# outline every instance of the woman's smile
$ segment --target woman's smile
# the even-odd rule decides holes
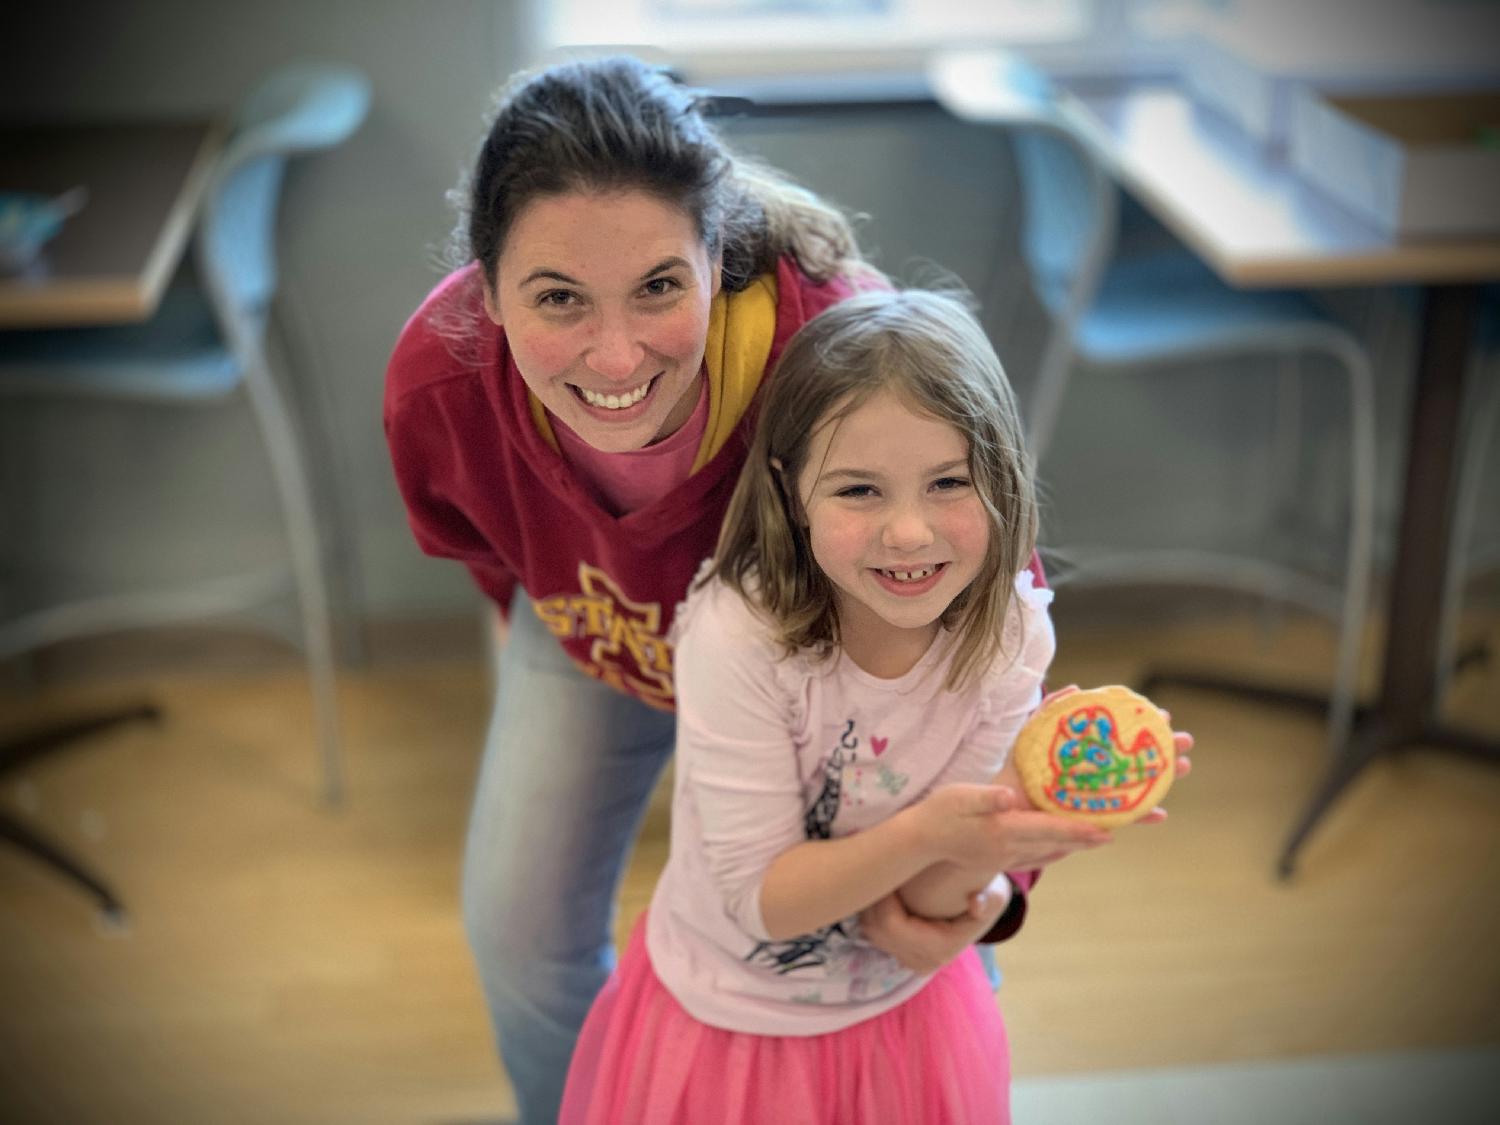
[[[625,411],[643,403],[651,392],[659,376],[654,376],[632,389],[624,391],[595,391],[578,385],[568,384],[574,393],[588,406],[604,412],[605,417],[612,415],[623,417]]]

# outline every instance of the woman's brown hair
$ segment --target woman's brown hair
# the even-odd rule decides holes
[[[465,185],[453,195],[462,212],[450,255],[453,268],[477,259],[487,286],[494,287],[498,259],[508,233],[521,211],[535,198],[577,191],[600,193],[642,190],[684,210],[712,255],[722,253],[723,287],[734,293],[774,267],[778,258],[789,253],[813,281],[874,273],[863,260],[852,227],[843,213],[772,169],[732,153],[706,118],[714,99],[677,82],[668,72],[626,55],[558,64],[513,78],[501,92],[487,136]]]

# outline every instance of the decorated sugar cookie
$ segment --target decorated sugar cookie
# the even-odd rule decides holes
[[[1109,827],[1130,823],[1143,817],[1159,804],[1172,783],[1174,772],[1174,748],[1171,728],[1158,708],[1146,698],[1121,685],[1067,693],[1047,703],[1036,712],[1019,733],[1014,750],[1016,764],[1031,802],[1043,811]]]

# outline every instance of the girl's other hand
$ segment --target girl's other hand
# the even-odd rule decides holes
[[[1194,737],[1190,732],[1173,730],[1174,757],[1174,783],[1188,776],[1192,769],[1191,753],[1195,743]],[[1140,824],[1155,824],[1166,820],[1168,815],[1165,809],[1158,806],[1139,821]],[[1162,708],[1162,715],[1170,726],[1171,720],[1171,713]]]

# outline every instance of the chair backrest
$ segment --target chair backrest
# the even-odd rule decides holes
[[[273,71],[244,98],[235,114],[232,133],[214,173],[196,233],[197,266],[216,302],[230,306],[219,313],[262,318],[277,287],[275,219],[287,158],[335,146],[354,133],[367,114],[371,91],[366,77],[350,66],[304,61]]]
[[[940,59],[933,72],[940,98],[964,118],[1003,130],[1011,143],[1020,189],[1020,248],[1036,295],[1052,319],[1031,386],[1026,409],[1029,446],[1039,459],[1053,428],[1072,359],[1074,327],[1092,303],[1115,243],[1119,199],[1113,181],[1063,109],[1047,76],[1018,56],[1002,51],[958,52]]]

